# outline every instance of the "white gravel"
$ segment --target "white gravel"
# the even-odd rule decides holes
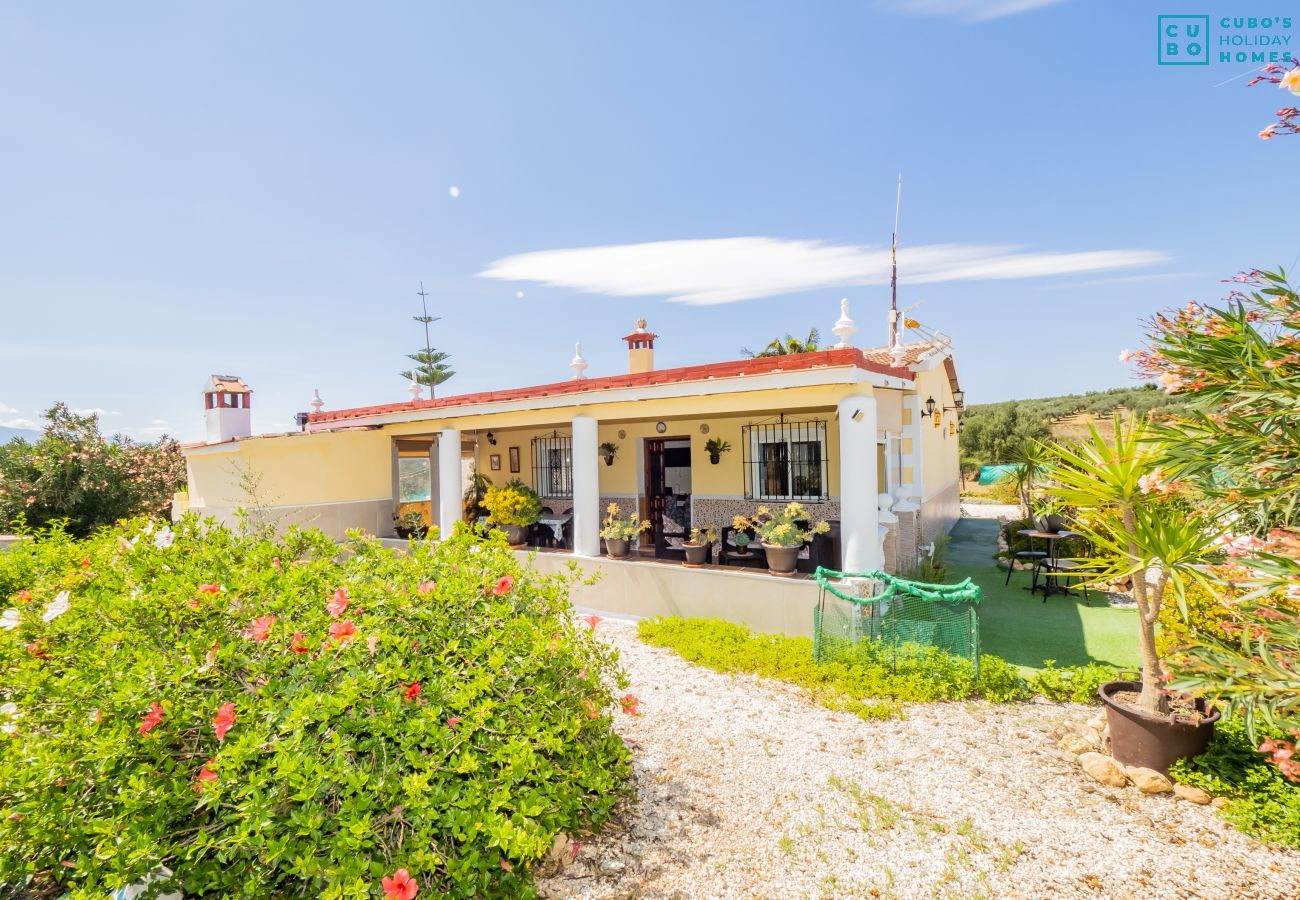
[[[1300,853],[1273,849],[1238,834],[1208,807],[1093,784],[1055,743],[1063,722],[1095,717],[1096,708],[1045,703],[1005,705],[970,703],[909,706],[905,720],[867,722],[817,706],[786,685],[712,672],[640,643],[629,623],[605,620],[598,632],[617,647],[641,704],[636,718],[619,714],[615,726],[633,749],[637,798],[598,836],[581,845],[575,862],[540,880],[542,895],[555,898],[1001,897],[1290,898],[1300,896]]]

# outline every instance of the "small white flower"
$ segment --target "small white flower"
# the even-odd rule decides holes
[[[19,717],[19,713],[17,705],[11,701],[0,705],[0,717],[4,720],[0,727],[0,734],[10,735],[16,733],[17,729],[17,725],[15,720]]]
[[[70,609],[70,597],[69,592],[65,590],[59,593],[54,600],[49,603],[42,614],[42,621],[47,623],[62,615]]]
[[[154,537],[154,544],[157,549],[164,550],[172,546],[174,539],[174,535],[169,526],[164,526]]]
[[[0,628],[8,630],[18,627],[21,623],[20,616],[20,611],[16,608],[11,608],[4,611],[0,616]]]
[[[142,533],[146,536],[152,534],[154,529],[154,520],[149,519],[146,523]]]

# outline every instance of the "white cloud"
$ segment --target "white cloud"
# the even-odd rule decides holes
[[[712,305],[817,289],[887,283],[891,272],[888,247],[831,244],[823,241],[749,237],[685,240],[538,251],[507,257],[490,263],[479,275],[505,281],[527,281],[590,293],[617,296],[667,296],[670,301],[695,305]],[[900,280],[912,284],[965,280],[1021,279],[1152,265],[1167,260],[1163,253],[1147,250],[1107,250],[1076,252],[1024,252],[1016,246],[943,244],[904,248],[899,251]]]
[[[896,11],[909,14],[936,17],[952,17],[968,21],[986,21],[1033,11],[1061,3],[1065,0],[894,0],[891,7]]]
[[[8,414],[18,412],[17,408],[10,407],[4,403],[0,401],[0,415]]]
[[[0,427],[6,427],[20,429],[39,430],[40,426],[36,421],[25,418],[12,418],[10,419],[0,419]]]
[[[122,415],[117,411],[110,411],[103,408],[96,407],[92,408],[73,408],[72,412],[79,415],[97,415],[101,417]]]

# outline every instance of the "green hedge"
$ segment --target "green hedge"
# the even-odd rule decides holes
[[[172,534],[136,520],[79,543],[57,533],[0,556],[0,606],[11,606],[0,638],[0,896],[26,885],[38,894],[98,897],[166,865],[185,896],[382,896],[382,878],[407,869],[423,896],[516,896],[530,892],[529,867],[548,852],[557,833],[589,831],[606,819],[629,786],[629,754],[611,727],[615,684],[623,685],[614,653],[571,619],[567,580],[524,571],[500,539],[461,534],[435,548],[416,544],[403,556],[355,536],[343,551],[320,532],[292,530],[281,540],[258,540],[188,518]]]

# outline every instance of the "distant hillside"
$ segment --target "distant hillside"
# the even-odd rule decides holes
[[[1166,395],[1152,384],[1079,394],[971,405],[963,415],[961,450],[964,465],[992,465],[1011,461],[1015,451],[1026,439],[1075,438],[1085,435],[1091,423],[1104,433],[1110,430],[1112,417],[1117,413],[1123,416],[1150,412],[1159,415],[1175,412],[1184,405],[1180,397]]]
[[[16,438],[22,438],[30,442],[32,442],[39,438],[41,433],[36,430],[13,428],[0,426],[0,444],[4,444]]]

